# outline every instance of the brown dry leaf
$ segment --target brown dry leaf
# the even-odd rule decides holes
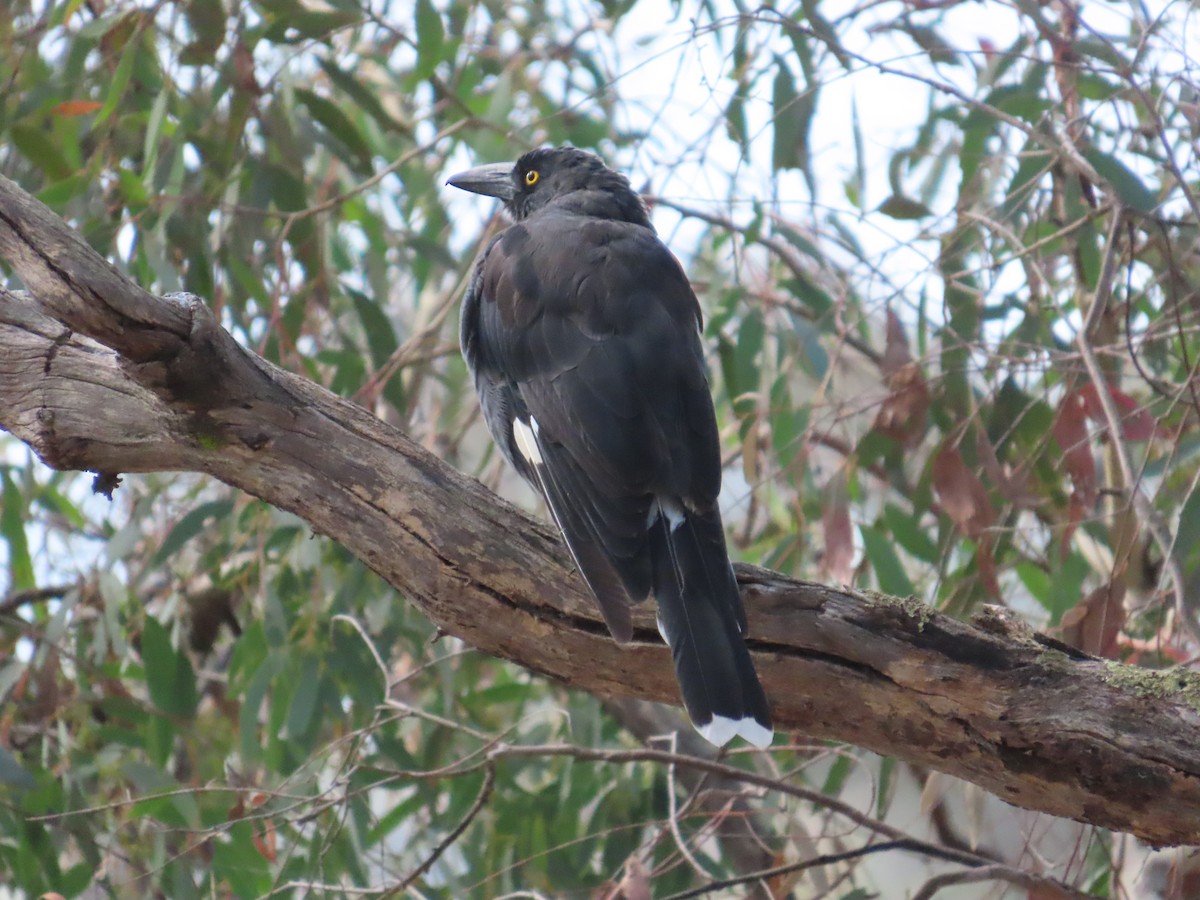
[[[823,566],[830,580],[838,584],[851,584],[853,580],[855,551],[852,524],[846,497],[843,477],[839,475],[831,482],[827,499],[822,511],[822,525],[825,548]]]
[[[624,876],[618,887],[618,893],[614,896],[628,900],[652,900],[652,894],[650,880],[650,872],[637,856],[627,859]]]
[[[1063,397],[1051,430],[1062,451],[1067,471],[1072,480],[1074,491],[1086,505],[1090,505],[1096,495],[1096,466],[1088,434],[1086,402],[1085,396],[1078,392],[1072,392]]]
[[[986,490],[978,477],[966,464],[957,446],[947,441],[934,458],[932,464],[932,484],[941,506],[961,532],[976,541],[993,522],[994,514]]]
[[[239,39],[233,49],[232,59],[233,61],[234,81],[242,91],[254,97],[261,96],[263,91],[256,79],[253,52],[245,42]]]
[[[734,399],[735,405],[749,399],[755,402],[755,410],[749,414],[749,419],[742,424],[743,439],[741,449],[743,474],[749,485],[759,484],[761,469],[760,457],[769,442],[769,438],[764,442],[764,436],[760,428],[759,409],[761,410],[759,394],[752,392],[747,392]]]
[[[885,349],[878,366],[890,393],[882,403],[874,423],[874,428],[905,446],[917,444],[925,432],[928,418],[929,390],[919,365],[913,361],[903,326],[896,314],[889,309]]]
[[[1026,896],[1027,900],[1069,900],[1074,894],[1068,894],[1061,889],[1050,883],[1046,883],[1032,886],[1028,890]]]
[[[265,819],[260,833],[256,830],[252,837],[253,846],[267,861],[272,862],[276,861],[277,855],[277,837],[275,827],[271,819]]]
[[[1064,613],[1060,624],[1061,636],[1065,642],[1085,652],[1111,659],[1119,658],[1119,637],[1126,620],[1124,601],[1126,588],[1123,578],[1101,586],[1089,594],[1075,606]]]
[[[802,869],[784,873],[771,877],[766,884],[771,899],[790,897],[807,873]],[[777,868],[786,865],[789,861],[788,857],[781,851],[774,854],[770,861],[770,867]]]
[[[934,458],[932,465],[932,484],[942,508],[962,533],[977,543],[976,558],[979,576],[986,591],[995,597],[1000,593],[993,553],[992,536],[988,530],[994,521],[995,513],[983,484],[975,472],[968,467],[956,445],[946,442]]]
[[[1155,437],[1167,437],[1166,432],[1158,426],[1152,415],[1132,397],[1113,387],[1108,386],[1109,394],[1119,415],[1118,422],[1123,439],[1134,441],[1148,441]],[[1107,427],[1107,417],[1104,412],[1097,388],[1094,384],[1087,384],[1076,390],[1086,415],[1095,422]]]
[[[906,365],[912,362],[912,357],[906,333],[902,323],[894,311],[889,308],[887,315],[885,350],[878,364],[881,373],[887,378],[896,374]]]
[[[887,378],[886,383],[892,393],[883,401],[874,423],[874,428],[905,446],[914,446],[924,435],[927,427],[929,403],[929,392],[923,375],[917,363],[910,363],[894,375]]]
[[[98,110],[104,105],[100,101],[77,100],[71,100],[69,101],[64,101],[55,106],[52,111],[54,115],[66,117],[75,117],[89,114]]]
[[[1072,534],[1082,520],[1093,508],[1097,495],[1097,482],[1096,465],[1087,430],[1086,398],[1076,390],[1064,396],[1055,417],[1052,432],[1062,451],[1065,465],[1072,482],[1072,491],[1069,502],[1067,526],[1063,534],[1060,554],[1065,558]]]
[[[51,646],[47,652],[41,667],[35,671],[33,684],[36,690],[34,701],[25,712],[27,721],[45,722],[56,718],[63,702],[63,686],[60,654],[56,647]]]
[[[1029,488],[1029,474],[1027,470],[1014,470],[1009,464],[1001,464],[991,442],[982,428],[976,428],[975,432],[976,442],[976,455],[988,482],[995,487],[1000,496],[1018,508],[1033,508],[1039,499]]]
[[[978,566],[978,572],[984,588],[991,596],[999,598],[1001,594],[993,550],[993,537],[991,533],[985,533],[979,539],[976,551],[976,559]]]
[[[922,817],[927,817],[946,799],[953,783],[950,777],[935,771],[930,771],[926,777],[921,793],[919,806]]]
[[[227,812],[227,821],[237,821],[244,817],[246,813],[246,809],[242,795],[239,794],[235,803]]]

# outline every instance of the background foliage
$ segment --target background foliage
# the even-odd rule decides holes
[[[1193,663],[1198,647],[1197,359],[1197,91],[1186,5],[789,1],[753,10],[738,3],[421,1],[417,3],[17,2],[0,9],[0,169],[73,223],[93,245],[150,290],[196,292],[246,346],[359,402],[513,498],[531,502],[485,441],[455,340],[457,300],[491,208],[441,187],[455,169],[566,141],[602,152],[654,200],[659,229],[688,264],[703,304],[728,464],[724,500],[736,555],[794,574],[870,585],[960,614],[998,602],[1089,651],[1157,666]],[[0,609],[0,878],[28,896],[301,896],[323,884],[369,896],[401,884],[424,895],[493,896],[511,892],[679,891],[744,871],[747,849],[769,866],[864,843],[821,810],[775,795],[763,802],[761,847],[721,838],[668,766],[534,754],[461,774],[427,775],[479,752],[488,739],[617,748],[636,745],[622,713],[438,636],[360,562],[292,517],[196,475],[127,478],[110,501],[91,495],[90,478],[48,470],[10,439],[0,443],[4,591]],[[738,754],[734,762],[811,785],[881,818],[916,810],[904,784],[925,792],[914,830],[950,845],[970,843],[1105,896],[1125,896],[1135,877],[1120,839],[1077,828],[1062,847],[1029,823],[1014,849],[955,788],[873,757],[796,739],[767,755]],[[898,882],[856,859],[772,879],[778,896],[897,897]],[[936,869],[912,869],[912,888]]]

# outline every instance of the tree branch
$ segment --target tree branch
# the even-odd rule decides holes
[[[126,280],[45,207],[0,177],[0,257],[9,262],[30,293],[0,289],[0,426],[29,444],[50,467],[108,473],[178,470],[204,472],[304,518],[317,533],[332,536],[414,603],[439,627],[479,648],[596,694],[679,702],[668,653],[658,638],[651,609],[637,611],[633,645],[623,648],[613,643],[552,528],[504,502],[361,408],[272,365],[239,346],[198,298],[155,298]],[[1094,659],[995,619],[982,628],[951,619],[917,603],[788,579],[765,570],[741,565],[738,572],[750,619],[749,642],[780,727],[851,743],[970,780],[1014,804],[1135,834],[1155,844],[1200,843],[1200,682],[1188,673],[1154,674]]]

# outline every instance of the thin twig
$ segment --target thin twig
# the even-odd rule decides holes
[[[683,837],[679,827],[675,779],[676,763],[673,761],[668,764],[667,775],[668,797],[668,821],[670,829],[680,853],[692,868],[701,876],[710,879],[714,876],[695,858]],[[671,753],[676,753],[677,732],[671,734]]]
[[[344,614],[337,614],[332,617],[331,622],[345,622],[351,625],[358,633],[371,654],[383,678],[384,696],[385,700],[389,698],[391,683],[391,673],[374,644],[360,622],[352,616]]]
[[[76,583],[24,590],[15,592],[9,595],[0,602],[0,616],[5,616],[13,614],[23,605],[42,602],[55,599],[60,599],[70,591],[78,587]]]
[[[1095,895],[1084,893],[1053,880],[1004,865],[991,865],[963,871],[941,874],[929,879],[910,900],[931,900],[938,891],[945,887],[953,885],[993,880],[1008,882],[1027,889],[1042,892],[1049,890],[1056,891],[1062,900],[1084,900]],[[1047,896],[1043,892],[1038,896]]]
[[[483,783],[471,807],[454,828],[443,837],[424,861],[415,868],[404,880],[387,891],[382,897],[396,896],[423,875],[466,829],[486,804],[492,793],[495,785],[495,766],[490,764],[486,767]]]
[[[836,864],[892,850],[911,850],[929,855],[925,848],[913,847],[914,841],[894,840],[873,844],[840,853],[829,853],[785,865],[778,865],[746,875],[710,882],[704,886],[669,895],[663,900],[682,900],[745,884],[765,878],[773,878],[823,866]],[[1016,869],[1011,869],[1006,865],[986,865],[976,869],[968,869],[963,872],[949,872],[961,881],[987,881],[991,878],[1018,883],[1028,887],[1050,887],[1060,890],[1065,898],[1086,898],[1086,894],[1071,892],[1054,881]],[[963,877],[976,875],[978,871],[990,873],[983,877]]]
[[[692,218],[748,238],[748,228],[739,225],[728,217],[687,206],[660,196],[646,198],[653,203],[672,210],[686,218]],[[807,280],[813,276],[803,266],[790,246],[774,236],[759,234],[753,240],[776,256],[797,279]],[[838,335],[849,345],[877,364],[881,356],[879,352],[853,334]],[[797,305],[788,305],[789,310],[811,321],[817,321],[817,317],[812,311]]]
[[[652,749],[606,750],[559,744],[521,745],[499,744],[487,754],[489,761],[507,758],[546,756],[568,756],[579,760],[618,764],[632,762],[674,763],[787,795],[825,808],[873,832],[895,840],[905,840],[913,850],[967,866],[976,867],[991,864],[991,860],[973,853],[945,848],[913,838],[899,829],[872,818],[848,804],[827,796],[816,790],[794,785],[766,776],[717,761]],[[468,771],[476,771],[481,765],[472,766]]]
[[[1117,237],[1125,212],[1119,205],[1115,208],[1107,240],[1096,292],[1083,324],[1075,338],[1086,369],[1093,384],[1107,424],[1111,444],[1135,510],[1163,554],[1163,566],[1170,574],[1174,595],[1176,612],[1181,624],[1194,639],[1200,640],[1200,630],[1189,608],[1181,566],[1174,552],[1174,539],[1148,497],[1142,491],[1140,479],[1135,471],[1122,435],[1120,415],[1091,342],[1091,335],[1109,301],[1115,264]]]

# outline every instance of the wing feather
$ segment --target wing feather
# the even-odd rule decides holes
[[[540,216],[515,225],[488,248],[464,308],[464,348],[469,330],[476,356],[468,355],[484,405],[487,423],[507,456],[544,495],[586,580],[596,593],[611,629],[615,619],[614,602],[639,602],[652,590],[647,531],[656,495],[665,491],[706,508],[715,501],[720,481],[717,435],[698,334],[699,308],[681,267],[650,230],[627,223],[590,220],[575,216]],[[536,467],[515,446],[512,430],[515,419],[535,424],[540,461]]]

